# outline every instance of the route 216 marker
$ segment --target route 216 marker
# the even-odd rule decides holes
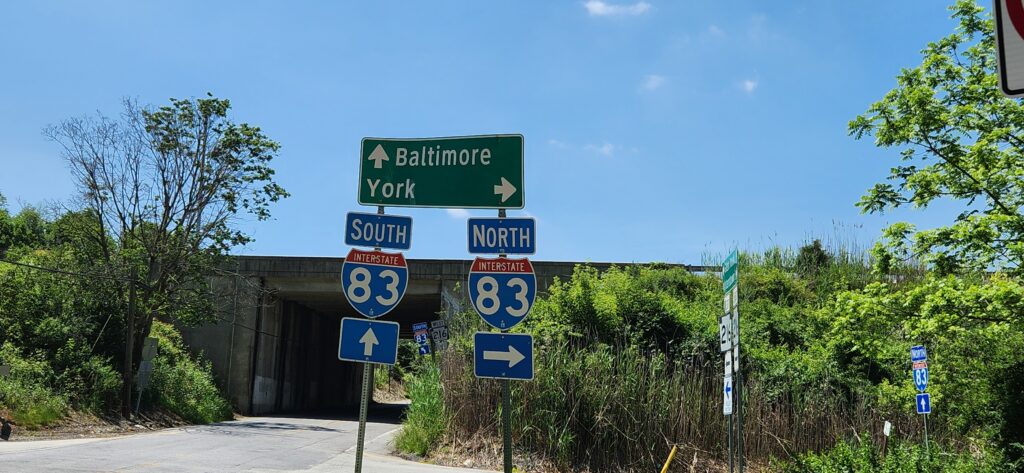
[[[397,358],[398,337],[400,325],[396,322],[386,321],[378,321],[347,317],[342,319],[339,340],[339,360],[390,365],[395,365]]]
[[[500,258],[492,259],[477,257],[472,264],[468,279],[468,290],[473,307],[485,322],[498,329],[507,330],[522,322],[532,307],[537,291],[536,277],[531,263],[527,258],[517,259]]]
[[[408,280],[408,268],[402,253],[387,253],[379,251],[364,251],[353,248],[348,254],[342,267],[342,285],[345,296],[356,311],[369,318],[377,318],[389,312],[396,307],[406,292]]]

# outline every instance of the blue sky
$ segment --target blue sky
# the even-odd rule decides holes
[[[926,210],[864,216],[853,206],[865,189],[886,176],[898,154],[846,136],[846,123],[892,87],[898,69],[918,64],[922,47],[952,31],[945,3],[931,0],[885,1],[570,1],[502,2],[242,2],[6,2],[0,8],[0,190],[14,206],[69,200],[75,189],[57,146],[41,136],[42,127],[70,116],[94,113],[117,114],[122,96],[162,105],[171,97],[214,95],[233,100],[233,119],[257,125],[284,147],[274,164],[280,182],[293,196],[274,207],[272,221],[242,223],[257,239],[239,254],[344,256],[342,228],[346,211],[373,209],[356,205],[359,143],[363,136],[416,137],[522,132],[526,146],[526,212],[538,219],[538,260],[701,262],[706,255],[773,244],[797,245],[814,236],[839,237],[867,247],[885,224],[904,219],[928,228],[944,222],[956,207],[948,203]],[[413,258],[467,258],[465,216],[494,215],[494,211],[448,211],[441,209],[393,209],[414,218]]]

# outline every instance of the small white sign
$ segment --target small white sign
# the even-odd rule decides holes
[[[1024,7],[1020,0],[994,0],[995,11],[993,15],[995,19],[996,29],[998,70],[1001,88],[1003,93],[1008,96],[1014,97],[1024,95]]]
[[[892,428],[892,426],[891,422],[887,421],[885,421],[883,429],[883,432],[886,437],[890,436]]]
[[[731,350],[733,346],[733,338],[732,332],[733,324],[731,316],[727,314],[720,318],[719,332],[720,344],[720,352],[727,352]]]
[[[723,415],[732,415],[733,411],[733,385],[731,376],[724,379],[723,402]]]
[[[733,353],[730,351],[725,352],[723,357],[724,361],[724,377],[730,378],[734,372],[733,361]]]

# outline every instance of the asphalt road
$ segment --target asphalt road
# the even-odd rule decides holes
[[[0,472],[282,472],[344,472],[353,471],[358,422],[349,418],[252,417],[240,420],[202,426],[178,428],[114,438],[13,442],[0,444]],[[396,422],[395,413],[385,410],[372,415],[366,433],[368,455],[364,457],[364,472],[412,473],[427,472],[480,472],[476,470],[446,468],[403,461],[387,454],[390,450],[389,441],[400,426]]]

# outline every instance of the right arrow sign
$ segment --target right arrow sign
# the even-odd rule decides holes
[[[477,332],[474,337],[474,372],[477,377],[484,378],[533,380],[533,340],[531,335],[488,332]]]
[[[523,208],[525,203],[523,166],[524,142],[522,135],[484,135],[477,136],[412,139],[364,138],[361,146],[358,202],[363,205],[386,206],[460,208]]]

